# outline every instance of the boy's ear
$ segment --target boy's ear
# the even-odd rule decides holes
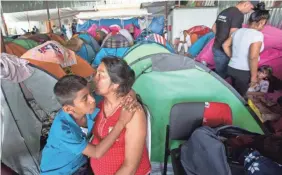
[[[74,107],[69,105],[64,105],[62,108],[64,112],[65,112],[72,115],[74,114]]]

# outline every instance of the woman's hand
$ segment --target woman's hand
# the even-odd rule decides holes
[[[257,82],[253,81],[251,81],[249,85],[249,87],[254,88],[258,85]]]

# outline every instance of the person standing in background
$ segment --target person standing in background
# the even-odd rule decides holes
[[[242,27],[242,24],[244,20],[244,14],[246,14],[252,11],[254,7],[258,4],[258,1],[241,1],[234,7],[230,7],[222,11],[218,16],[213,26],[212,25],[212,29],[215,34],[215,39],[213,47],[213,52],[216,70],[217,74],[223,78],[226,78],[227,74],[227,69],[230,58],[225,54],[223,50],[222,45],[229,36],[238,29]]]
[[[272,68],[264,66],[265,70],[260,70],[258,75],[258,64],[260,59],[259,54],[263,51],[264,47],[264,36],[261,31],[266,24],[268,19],[270,18],[270,14],[268,10],[265,10],[265,5],[263,2],[258,4],[254,12],[250,16],[249,21],[248,28],[242,28],[236,31],[226,40],[222,46],[225,53],[230,59],[227,71],[232,80],[232,84],[234,88],[238,91],[240,95],[245,96],[246,93],[249,87],[254,88],[260,83],[265,84],[265,82],[260,82],[258,81],[267,77],[270,78],[272,73]],[[264,92],[268,91],[268,86],[266,91],[265,89]]]

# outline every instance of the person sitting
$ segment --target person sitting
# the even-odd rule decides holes
[[[151,166],[149,159],[148,151],[146,147],[146,130],[147,132],[146,116],[142,106],[134,114],[133,118],[126,126],[118,138],[110,149],[103,157],[90,159],[90,164],[95,175],[134,175],[132,174],[141,175],[146,175],[150,173]],[[115,127],[122,111],[119,103],[124,99],[125,95],[131,91],[135,78],[134,71],[130,69],[130,68],[125,61],[117,58],[104,58],[98,68],[95,79],[96,87],[96,93],[104,97],[103,101],[99,105],[100,111],[96,119],[93,132],[94,138],[91,144],[97,145],[112,132],[112,128]]]
[[[180,40],[178,47],[178,53],[180,53],[182,49],[183,46],[184,48],[184,53],[185,55],[188,51],[188,49],[191,45],[191,42],[190,35],[187,34],[186,31],[184,31],[181,33]]]
[[[249,28],[242,28],[235,31],[224,43],[222,47],[227,56],[231,58],[228,67],[227,73],[231,78],[233,87],[238,91],[240,95],[245,96],[250,84],[250,87],[254,87],[258,83],[257,76],[258,64],[260,52],[264,50],[264,37],[261,31],[264,27],[266,23],[270,16],[269,11],[265,10],[265,7],[263,3],[261,3],[254,9],[255,11],[250,15],[249,22]]]
[[[135,110],[131,105],[136,103],[129,98],[126,99],[134,103],[127,105],[128,110],[124,110],[119,113],[120,116],[113,128],[111,133],[97,144],[95,145],[88,143],[92,130],[94,119],[99,111],[96,107],[95,99],[93,98],[88,86],[87,80],[82,77],[74,75],[67,75],[58,80],[54,88],[54,92],[58,101],[62,105],[62,109],[57,114],[52,124],[47,142],[43,150],[40,168],[40,174],[45,175],[57,174],[66,175],[87,173],[87,157],[98,158],[102,157],[105,152],[112,146],[134,114]]]
[[[272,68],[270,66],[266,65],[265,66],[261,66],[258,70],[258,72],[257,79],[258,83],[252,87],[249,88],[247,94],[248,95],[256,95],[258,96],[263,95],[268,92],[270,81],[269,83],[269,79],[271,79],[272,73]]]

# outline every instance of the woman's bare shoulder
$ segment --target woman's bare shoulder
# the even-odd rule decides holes
[[[146,125],[146,115],[144,109],[142,108],[143,109],[136,110],[131,120],[127,125],[126,127],[128,128],[129,127],[140,127],[140,125]]]

